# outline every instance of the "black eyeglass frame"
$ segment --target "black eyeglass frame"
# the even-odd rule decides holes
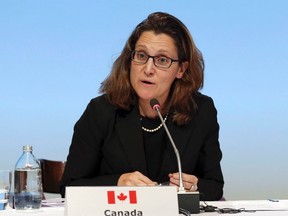
[[[164,66],[165,67],[157,65],[156,66],[155,59],[157,57],[162,57],[160,56],[153,56],[149,55],[146,53],[142,51],[133,50],[129,52],[131,52],[131,60],[136,63],[141,64],[146,64],[151,57],[153,59],[153,63],[157,68],[166,69],[170,68],[173,62],[180,62],[182,61],[178,59],[178,60],[173,59],[169,57],[165,56],[165,58],[172,60],[171,61],[170,65],[166,67]],[[135,57],[136,52],[145,54],[148,57],[145,62],[139,62],[134,60],[134,55]]]

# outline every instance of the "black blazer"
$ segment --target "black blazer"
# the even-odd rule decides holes
[[[109,102],[104,95],[91,100],[83,114],[74,127],[74,132],[61,185],[61,194],[65,197],[65,186],[107,186],[116,185],[120,176],[124,173],[138,171],[147,176],[147,172],[145,154],[143,142],[143,137],[138,106],[133,107],[130,111],[118,109]],[[219,126],[217,122],[217,112],[211,98],[200,94],[197,98],[198,109],[192,120],[188,125],[182,126],[175,125],[172,121],[171,114],[168,118],[166,124],[179,151],[182,163],[182,172],[195,175],[199,178],[198,184],[198,188],[203,200],[217,200],[221,198],[223,194],[223,188],[224,182],[220,164],[222,156],[218,140]],[[178,172],[178,168],[175,154],[170,142],[163,154],[163,163],[159,175],[163,181],[168,181],[168,173]]]

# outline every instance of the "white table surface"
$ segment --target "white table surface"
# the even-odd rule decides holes
[[[239,209],[237,208],[254,209],[259,209],[255,213],[245,212],[238,213],[235,215],[248,216],[288,216],[288,200],[280,200],[277,202],[273,202],[266,200],[252,200],[248,201],[242,200],[244,201],[224,201],[210,202],[206,202],[208,205],[212,205],[221,208],[234,208]],[[20,215],[39,216],[64,216],[64,206],[61,207],[41,207],[41,209],[32,211],[17,211],[8,207],[4,210],[0,210],[0,216],[16,216]],[[220,214],[216,212],[202,212],[199,214],[192,214],[195,215],[207,216],[224,215],[232,215],[230,214]],[[200,203],[203,204],[203,202]]]

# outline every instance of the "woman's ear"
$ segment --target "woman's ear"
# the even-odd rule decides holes
[[[180,79],[184,76],[183,75],[187,69],[189,64],[188,61],[183,62],[181,63],[181,67],[180,67],[178,72],[176,76],[177,79]]]

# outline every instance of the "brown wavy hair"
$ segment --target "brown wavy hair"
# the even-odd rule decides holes
[[[148,31],[152,31],[156,34],[164,33],[174,39],[178,52],[179,65],[186,60],[189,64],[188,67],[181,79],[176,79],[172,85],[168,98],[169,102],[170,110],[173,110],[173,121],[179,125],[183,125],[190,121],[197,108],[196,97],[199,90],[203,87],[204,75],[204,61],[201,53],[196,46],[190,33],[186,26],[177,18],[167,13],[159,12],[151,13],[145,20],[138,24],[128,39],[120,55],[114,63],[110,75],[105,79],[100,88],[100,93],[106,93],[109,100],[119,108],[128,110],[133,106],[138,105],[137,96],[130,82],[131,51],[133,51],[138,40],[143,32]]]

